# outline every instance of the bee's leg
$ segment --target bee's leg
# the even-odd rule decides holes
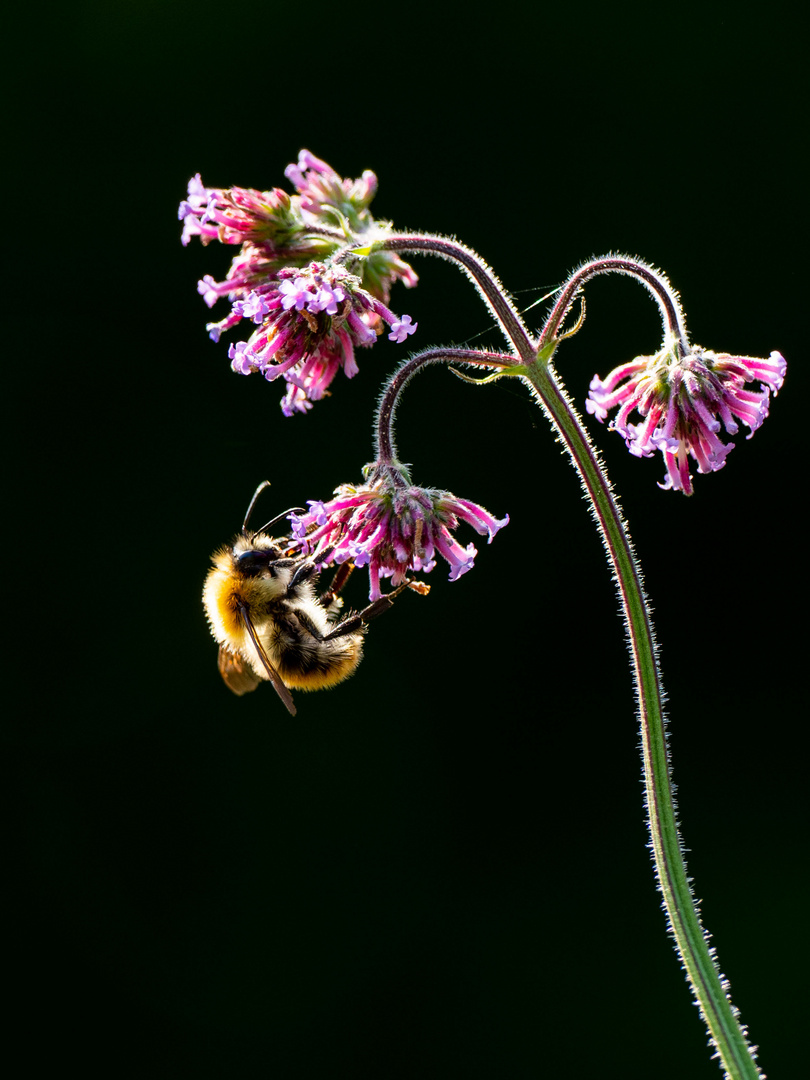
[[[318,641],[327,642],[358,631],[362,626],[391,608],[394,600],[402,591],[413,586],[414,582],[410,579],[406,579],[396,588],[386,595],[374,601],[360,612],[350,616],[343,620],[326,635],[321,634],[304,612],[296,611],[297,618],[308,632]]]
[[[317,566],[312,562],[307,560],[301,563],[295,570],[287,587],[287,594],[292,595],[296,587],[305,581],[317,574]]]
[[[346,584],[355,567],[353,561],[348,561],[339,566],[333,578],[329,588],[319,597],[320,601],[325,608],[330,607],[339,596]]]

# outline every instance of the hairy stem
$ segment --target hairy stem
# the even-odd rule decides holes
[[[708,945],[687,874],[677,822],[669,762],[662,688],[651,618],[640,571],[625,524],[602,466],[576,413],[548,360],[554,348],[553,344],[539,354],[536,362],[527,366],[525,375],[545,412],[560,435],[587,492],[615,574],[632,650],[633,669],[638,698],[648,821],[657,879],[669,920],[669,926],[706,1025],[730,1080],[753,1080],[760,1074],[712,951]]]
[[[492,270],[475,252],[454,240],[427,234],[396,234],[379,243],[379,249],[412,253],[432,254],[458,263],[477,287],[484,301],[493,313],[510,344],[524,363],[531,362],[537,349],[522,319]]]
[[[375,420],[375,461],[388,466],[396,460],[396,451],[393,428],[397,404],[402,391],[414,375],[428,365],[438,363],[458,363],[490,367],[507,367],[517,364],[515,358],[507,354],[491,353],[475,350],[447,348],[439,348],[424,351],[409,359],[392,375],[382,393]]]
[[[688,352],[688,340],[678,296],[665,277],[641,261],[614,255],[597,258],[576,270],[565,283],[536,344],[491,269],[470,249],[446,238],[420,234],[387,237],[380,246],[389,250],[433,254],[457,262],[473,281],[517,354],[522,369],[512,367],[509,373],[524,376],[566,447],[586,490],[617,581],[630,642],[639,709],[648,820],[657,879],[675,943],[694,994],[728,1080],[754,1080],[761,1075],[733,1005],[702,926],[688,877],[677,822],[667,743],[662,686],[650,612],[629,535],[604,470],[580,420],[550,363],[562,335],[558,332],[583,285],[594,276],[609,273],[623,273],[638,279],[654,296],[661,312],[666,336],[676,342],[683,353]],[[387,431],[385,448],[393,455],[390,426],[398,394],[418,366],[447,357],[449,351],[442,351],[407,371],[408,363],[396,375],[383,396],[378,417],[378,444],[383,451],[383,430]]]
[[[545,323],[539,342],[541,348],[559,339],[558,331],[583,285],[595,276],[611,273],[621,273],[635,278],[651,292],[659,306],[667,335],[677,341],[684,355],[688,350],[688,341],[679,298],[666,277],[638,259],[609,255],[594,259],[583,265],[571,275],[562,288],[555,304]]]

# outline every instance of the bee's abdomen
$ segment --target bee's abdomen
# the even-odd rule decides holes
[[[275,619],[269,642],[278,671],[287,686],[304,690],[315,690],[330,687],[349,677],[356,669],[362,656],[362,637],[358,632],[327,642],[319,641],[300,625],[296,617],[291,613]]]

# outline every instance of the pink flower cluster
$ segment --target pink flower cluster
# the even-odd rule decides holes
[[[316,216],[321,215],[329,206],[343,214],[346,208],[359,212],[366,209],[376,194],[378,183],[376,175],[370,170],[365,171],[359,180],[343,179],[325,162],[306,150],[300,150],[298,163],[286,166],[285,175],[294,185],[299,193],[303,210]]]
[[[266,193],[244,188],[205,188],[198,173],[189,184],[187,198],[180,204],[179,217],[184,223],[182,243],[197,235],[205,245],[214,240],[240,247],[223,282],[206,275],[197,287],[209,308],[223,297],[232,302],[229,314],[206,327],[214,341],[247,318],[258,326],[249,338],[229,347],[233,370],[243,374],[261,373],[270,381],[280,377],[288,384],[281,408],[286,415],[308,410],[326,391],[340,369],[350,378],[358,371],[354,347],[373,345],[386,322],[391,340],[401,343],[418,328],[407,314],[399,318],[387,307],[391,286],[397,279],[410,287],[418,282],[414,271],[393,252],[375,251],[364,257],[352,254],[350,248],[367,248],[384,234],[387,226],[377,225],[367,208],[377,188],[376,176],[367,171],[359,181],[343,180],[327,164],[305,150],[285,172],[299,190],[292,196],[277,188]]]
[[[426,573],[434,569],[436,556],[441,555],[451,568],[450,580],[455,580],[472,568],[477,551],[472,544],[463,548],[452,535],[461,521],[467,523],[490,542],[499,529],[508,523],[508,515],[499,521],[477,504],[445,492],[413,486],[404,473],[386,469],[377,478],[363,486],[344,485],[335,490],[337,497],[326,503],[309,500],[310,512],[300,515],[290,515],[294,535],[320,565],[353,561],[356,566],[368,566],[370,578],[370,600],[381,597],[380,578],[391,577],[393,588],[402,583],[409,571]]]
[[[266,242],[278,247],[286,233],[290,238],[301,228],[290,196],[279,188],[266,192],[236,187],[229,189],[205,188],[198,172],[188,184],[188,198],[180,203],[178,216],[184,223],[181,241],[185,247],[193,236],[199,236],[204,246],[214,240],[230,245],[252,242],[259,244]]]
[[[340,369],[351,379],[357,372],[354,347],[373,345],[377,338],[377,328],[385,321],[391,328],[390,339],[402,343],[416,328],[407,315],[400,319],[362,288],[359,278],[342,267],[313,262],[307,268],[283,268],[269,280],[233,303],[231,314],[221,323],[208,325],[215,338],[235,320],[250,319],[259,326],[249,339],[230,346],[228,354],[234,371],[241,374],[261,373],[269,382],[281,377],[289,384],[281,408],[286,415],[311,408],[312,402],[321,399]]]
[[[750,428],[748,439],[767,416],[771,389],[776,394],[783,384],[787,364],[781,354],[773,351],[769,359],[729,356],[694,346],[683,356],[675,342],[652,357],[640,357],[613,370],[604,381],[594,376],[586,405],[587,411],[603,422],[612,408],[619,408],[610,426],[624,437],[632,454],[645,457],[661,450],[668,470],[661,488],[679,490],[690,496],[693,490],[688,457],[696,460],[699,474],[720,470],[734,444],[722,442],[718,432],[738,433],[738,420]],[[744,388],[755,381],[765,388],[757,391]],[[641,418],[641,423],[631,424],[630,417],[635,410]]]

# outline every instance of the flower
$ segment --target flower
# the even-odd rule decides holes
[[[462,547],[452,534],[463,520],[490,542],[499,529],[508,523],[508,515],[500,521],[482,507],[448,492],[414,486],[403,467],[378,465],[372,470],[370,482],[359,486],[343,485],[334,490],[337,497],[326,503],[310,500],[308,513],[290,515],[294,537],[320,566],[352,560],[356,566],[368,566],[370,578],[370,600],[381,597],[380,578],[391,577],[394,589],[405,580],[408,571],[429,572],[436,566],[435,556],[440,554],[450,566],[450,580],[455,580],[472,568],[477,551],[472,544]]]
[[[178,215],[184,223],[182,244],[197,235],[204,245],[214,240],[241,247],[222,282],[206,274],[197,288],[209,308],[222,298],[230,300],[232,310],[223,318],[206,326],[214,342],[246,318],[258,326],[247,341],[231,344],[228,354],[234,370],[242,374],[262,373],[269,381],[281,377],[289,384],[281,405],[285,415],[306,411],[322,397],[340,369],[350,378],[358,371],[353,348],[373,345],[386,322],[391,330],[389,338],[401,344],[417,327],[406,314],[400,318],[388,309],[391,286],[398,280],[410,288],[419,280],[413,270],[393,252],[370,250],[391,229],[388,223],[377,223],[367,209],[378,187],[375,175],[367,170],[359,180],[345,180],[307,150],[301,150],[297,164],[288,166],[286,174],[298,190],[293,196],[277,188],[265,192],[244,188],[206,188],[198,173],[190,182]]]
[[[298,207],[287,193],[277,188],[265,192],[237,187],[227,189],[205,188],[198,172],[188,184],[188,198],[180,203],[177,217],[185,223],[181,240],[185,247],[193,236],[199,236],[205,246],[215,239],[230,246],[248,241],[284,247],[305,231],[305,223]]]
[[[365,211],[376,193],[378,184],[376,175],[370,170],[364,171],[360,180],[343,179],[326,163],[304,148],[299,153],[298,163],[286,166],[285,176],[293,183],[300,195],[302,210],[317,217],[325,214],[335,219],[339,216],[359,216]]]
[[[594,376],[585,408],[603,422],[612,408],[620,407],[610,426],[624,437],[632,455],[649,457],[656,449],[664,454],[667,474],[660,487],[692,494],[689,454],[696,460],[699,474],[720,470],[734,444],[722,442],[718,434],[723,426],[730,435],[739,431],[738,419],[750,428],[748,439],[768,415],[770,389],[776,394],[784,382],[786,363],[780,352],[772,352],[769,359],[733,356],[691,346],[685,354],[674,338],[656,356],[642,356],[613,370],[604,381]],[[643,421],[634,425],[628,420],[635,409]],[[745,389],[746,384],[757,382],[764,387],[758,391]]]
[[[392,332],[388,336],[389,339],[398,343],[404,342],[417,328],[418,324],[414,323],[409,315],[404,315],[401,320],[397,320],[390,324]]]
[[[391,326],[394,340],[403,341],[416,327],[407,315],[399,319],[386,307],[362,288],[360,279],[341,266],[314,262],[303,268],[285,268],[241,299],[234,300],[230,314],[219,324],[209,324],[209,330],[215,338],[245,317],[259,326],[246,341],[231,345],[228,353],[233,370],[241,374],[261,373],[269,382],[281,377],[291,386],[282,402],[282,409],[286,416],[309,409],[312,402],[322,398],[340,369],[350,378],[357,374],[354,346],[370,346],[377,341],[378,328],[383,321]],[[204,282],[205,289],[214,292],[213,283]]]

